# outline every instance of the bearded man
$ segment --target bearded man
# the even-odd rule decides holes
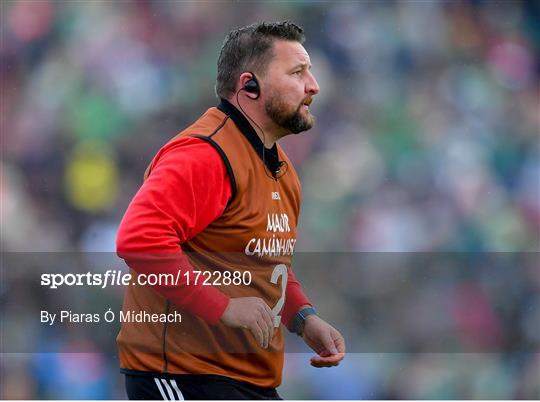
[[[182,316],[182,321],[123,322],[118,338],[121,372],[125,374],[127,395],[131,399],[281,399],[275,389],[281,382],[284,352],[281,324],[298,335],[318,354],[311,359],[312,366],[323,367],[338,365],[345,355],[345,342],[340,333],[317,315],[310,300],[305,295],[291,268],[301,201],[300,184],[296,171],[277,141],[284,136],[310,130],[316,121],[308,108],[320,89],[311,69],[310,57],[303,46],[304,34],[300,27],[290,22],[256,24],[233,30],[226,37],[219,56],[216,89],[220,104],[207,110],[199,119],[168,142],[156,155],[146,171],[144,183],[131,202],[120,225],[116,251],[128,264],[136,279],[153,274],[169,275],[176,280],[145,286],[128,286],[124,301],[124,313],[144,311],[157,316]]]

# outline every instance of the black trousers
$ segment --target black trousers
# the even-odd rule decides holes
[[[262,388],[248,383],[217,375],[169,375],[148,373],[148,375],[125,375],[127,396],[131,400],[249,400],[281,400],[275,388]]]

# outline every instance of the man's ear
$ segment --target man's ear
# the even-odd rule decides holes
[[[245,72],[240,75],[240,90],[245,91],[247,96],[254,100],[260,96],[260,86],[257,78],[255,74],[251,72]]]

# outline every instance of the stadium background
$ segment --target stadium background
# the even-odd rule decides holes
[[[123,212],[140,183],[146,165],[162,144],[216,102],[213,89],[217,55],[223,38],[231,28],[262,20],[289,19],[305,27],[314,72],[322,89],[312,107],[319,123],[312,131],[282,141],[302,178],[304,198],[298,252],[519,252],[539,250],[540,216],[539,171],[539,7],[532,1],[301,2],[39,1],[1,2],[1,160],[2,251],[92,252],[114,250],[115,231]],[[308,355],[288,354],[281,394],[287,398],[532,398],[540,396],[539,355],[394,353],[351,353],[338,369],[318,370],[308,367]],[[4,354],[1,363],[0,398],[125,398],[112,341],[109,350],[82,354]],[[539,280],[523,314],[517,314],[515,325],[526,327],[529,319],[540,316]],[[434,280],[429,289],[436,295],[442,283]],[[531,295],[530,287],[516,290]],[[83,341],[92,346],[92,336]]]

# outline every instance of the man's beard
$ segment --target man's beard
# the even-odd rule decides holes
[[[283,128],[295,134],[311,129],[314,125],[315,119],[308,109],[307,114],[302,114],[301,109],[303,105],[303,101],[295,110],[291,111],[289,106],[281,99],[277,96],[273,95],[265,101],[265,111],[274,123]]]

